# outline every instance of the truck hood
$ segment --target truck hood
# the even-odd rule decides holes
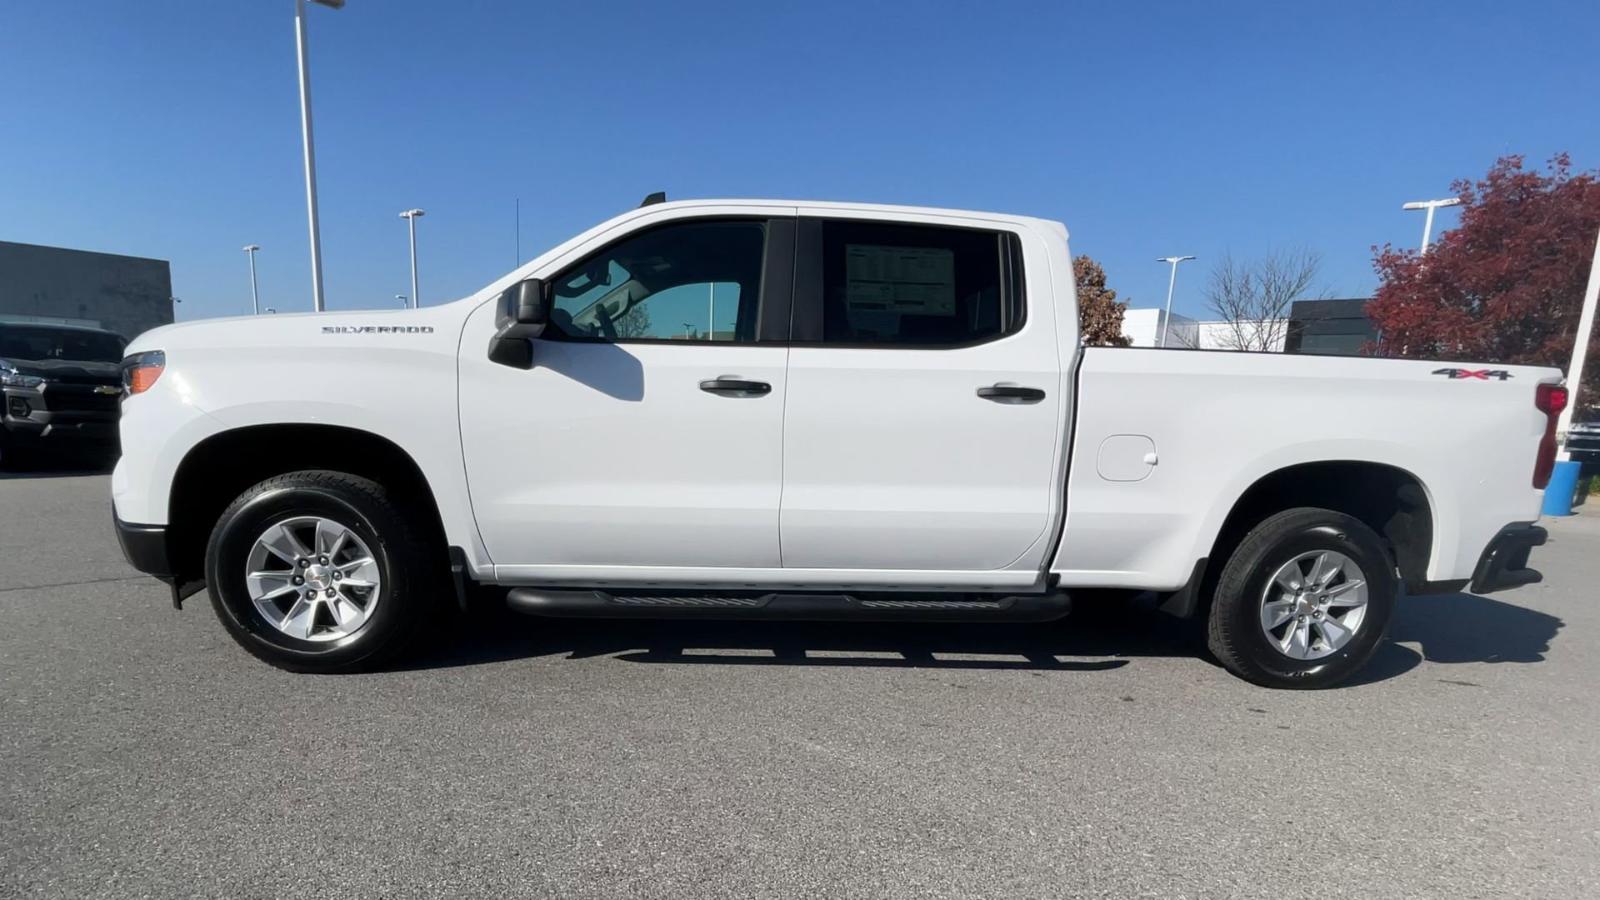
[[[311,350],[329,341],[357,339],[371,346],[410,346],[455,345],[464,319],[475,304],[469,300],[418,309],[349,311],[289,314],[270,314],[197,320],[162,326],[140,334],[128,345],[127,354],[156,350],[168,351],[195,348],[264,347],[277,345]]]

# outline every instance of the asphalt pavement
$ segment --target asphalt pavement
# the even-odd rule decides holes
[[[1600,897],[1600,513],[1549,522],[1553,540],[1534,556],[1546,582],[1488,598],[1460,595],[1406,599],[1388,644],[1359,683],[1326,692],[1273,692],[1245,684],[1196,654],[1192,632],[1154,613],[1105,614],[1044,626],[572,623],[480,614],[402,668],[356,676],[294,676],[259,663],[229,641],[202,594],[175,612],[164,585],[131,572],[111,534],[107,476],[0,475],[0,896],[7,897],[1033,897]]]

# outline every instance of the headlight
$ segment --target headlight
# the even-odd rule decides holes
[[[44,384],[47,379],[43,377],[19,372],[13,365],[6,361],[0,359],[0,386],[26,388],[36,388]]]
[[[144,392],[154,385],[164,370],[165,356],[163,351],[150,351],[130,355],[122,361],[122,384],[127,395],[134,395]]]

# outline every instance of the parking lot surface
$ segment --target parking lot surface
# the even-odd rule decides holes
[[[481,614],[404,667],[375,674],[327,677],[284,674],[253,659],[228,640],[202,594],[175,612],[165,587],[123,563],[112,533],[106,475],[0,477],[0,897],[394,897],[431,896],[672,897],[1600,897],[1600,514],[1548,522],[1553,539],[1534,556],[1546,582],[1489,598],[1461,595],[1406,599],[1387,645],[1359,683],[1325,692],[1271,692],[1243,683],[1197,655],[1190,631],[1151,612],[1104,615],[1044,626],[575,623]]]

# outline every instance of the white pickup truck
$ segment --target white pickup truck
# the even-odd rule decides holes
[[[172,585],[175,604],[205,586],[224,627],[252,654],[293,671],[341,671],[374,665],[401,650],[455,603],[491,592],[519,610],[544,616],[1043,621],[1062,617],[1081,591],[1153,593],[1168,612],[1207,619],[1210,650],[1234,673],[1265,686],[1326,687],[1354,673],[1377,649],[1403,592],[1489,591],[1539,580],[1526,558],[1546,535],[1535,523],[1555,452],[1553,425],[1566,397],[1559,370],[1414,361],[1081,346],[1066,228],[1021,216],[874,205],[767,201],[649,202],[560,245],[466,299],[430,308],[237,318],[163,326],[134,340],[124,364],[120,460],[112,479],[116,526],[129,561]]]

